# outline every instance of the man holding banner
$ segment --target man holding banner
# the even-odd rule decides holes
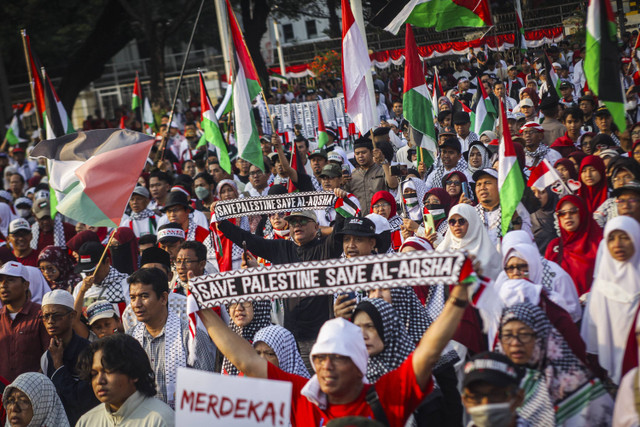
[[[198,312],[211,337],[218,348],[241,371],[250,377],[291,382],[293,386],[291,420],[292,426],[323,425],[333,419],[353,415],[373,418],[390,426],[403,426],[410,415],[418,405],[433,389],[432,370],[443,350],[454,334],[468,303],[467,284],[455,286],[441,314],[424,335],[414,352],[396,369],[384,375],[374,384],[369,384],[366,378],[368,356],[366,347],[360,328],[341,318],[332,319],[323,325],[311,350],[310,357],[315,374],[310,380],[294,374],[286,373],[257,355],[249,343],[229,329],[222,319],[211,310],[205,309]]]

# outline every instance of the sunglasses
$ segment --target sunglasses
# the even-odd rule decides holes
[[[448,222],[450,226],[454,226],[457,224],[461,225],[459,226],[464,226],[467,222],[467,220],[463,218],[455,219],[451,218],[453,219],[449,219]]]
[[[305,226],[311,222],[311,219],[305,219],[292,219],[288,221],[289,226],[292,227],[301,226]]]
[[[560,210],[556,211],[557,216],[560,218],[564,217],[568,215],[573,215],[579,212],[579,209],[577,208],[571,208],[573,209],[565,210]]]
[[[449,180],[445,181],[445,183],[448,187],[450,185],[455,186],[459,186],[461,185],[461,181]]]

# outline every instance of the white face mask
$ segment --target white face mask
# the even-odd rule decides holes
[[[476,406],[472,408],[466,409],[476,427],[507,427],[510,423],[512,421],[513,415],[511,408],[512,402],[507,402],[503,403],[495,403]]]

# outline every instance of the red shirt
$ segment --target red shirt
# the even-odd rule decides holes
[[[270,363],[268,363],[268,378],[274,380],[289,381],[293,384],[292,395],[291,420],[292,426],[300,426],[323,427],[331,420],[347,416],[360,416],[373,418],[373,413],[365,399],[366,393],[371,385],[365,384],[359,397],[351,403],[339,405],[330,405],[324,411],[310,401],[300,392],[309,379],[293,374],[286,373]],[[432,391],[434,380],[430,380],[424,393],[417,384],[412,364],[413,352],[398,368],[382,376],[375,384],[379,399],[388,419],[390,427],[403,427],[407,419],[415,410],[421,401]]]
[[[19,375],[26,372],[38,372],[40,368],[40,359],[42,355],[49,347],[50,338],[39,316],[41,306],[28,300],[12,321],[6,306],[0,309],[0,375],[11,382]]]
[[[50,232],[46,233],[41,230],[39,231],[37,250],[40,251],[47,246],[54,245],[54,232],[52,229]],[[74,226],[68,223],[64,222],[62,223],[64,232],[65,244],[72,238],[76,235],[76,231]]]
[[[32,250],[30,254],[23,258],[19,257],[14,253],[15,258],[16,256],[16,261],[26,266],[38,267],[38,256],[40,252],[40,250],[35,249],[37,250]]]

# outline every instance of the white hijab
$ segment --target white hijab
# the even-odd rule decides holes
[[[460,203],[452,208],[449,213],[449,220],[453,215],[457,214],[464,218],[469,224],[467,234],[461,239],[454,236],[450,228],[447,232],[442,243],[435,249],[439,252],[443,252],[449,250],[463,250],[475,256],[475,260],[480,262],[482,269],[482,274],[493,280],[497,278],[501,270],[500,256],[491,240],[476,211],[473,207],[467,204]]]
[[[586,344],[588,353],[597,354],[600,365],[608,371],[609,375],[615,384],[619,384],[621,379],[623,359],[629,334],[635,323],[635,316],[640,298],[640,224],[632,218],[625,216],[618,216],[607,223],[598,251],[598,262],[597,269],[582,323],[581,334]],[[607,242],[609,235],[616,230],[621,230],[627,233],[632,241],[635,251],[631,258],[625,262],[616,261],[609,252]]]
[[[0,230],[5,237],[8,237],[8,233],[9,225],[12,220],[18,217],[12,212],[11,208],[8,204],[0,202]]]

